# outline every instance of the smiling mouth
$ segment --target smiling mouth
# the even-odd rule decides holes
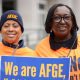
[[[63,28],[65,29],[61,28],[58,30],[63,31],[67,29]]]
[[[11,38],[15,37],[15,34],[8,34],[7,36]]]
[[[64,27],[59,27],[58,29],[63,30],[67,29]]]

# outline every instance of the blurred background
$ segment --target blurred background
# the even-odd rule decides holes
[[[22,16],[25,30],[22,36],[22,38],[23,38],[25,42],[25,46],[29,47],[33,49],[34,49],[37,43],[47,35],[44,29],[44,25],[47,13],[49,9],[53,4],[57,3],[61,3],[69,5],[73,10],[75,14],[77,21],[79,27],[80,25],[80,0],[0,0],[0,15],[1,17],[2,13],[8,10],[17,10],[20,14]],[[79,30],[78,33],[80,32]],[[1,41],[1,36],[0,39]]]

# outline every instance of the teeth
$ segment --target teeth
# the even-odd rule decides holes
[[[11,34],[7,36],[11,37],[14,37],[16,35]]]
[[[63,28],[59,28],[62,30],[66,29],[62,27]]]

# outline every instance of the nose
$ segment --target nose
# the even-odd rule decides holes
[[[65,22],[66,21],[62,18],[60,22],[60,23],[64,24]]]
[[[13,31],[14,30],[12,25],[10,25],[8,29],[9,31]]]

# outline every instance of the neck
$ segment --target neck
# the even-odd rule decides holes
[[[6,42],[7,41],[2,40],[2,43],[6,46],[13,48],[16,48],[18,45],[18,48],[20,48],[24,46],[24,41],[22,40],[19,41],[19,43],[14,44]]]
[[[70,34],[69,35],[60,37],[54,36],[54,41],[56,42],[60,42],[68,40],[73,36]]]

